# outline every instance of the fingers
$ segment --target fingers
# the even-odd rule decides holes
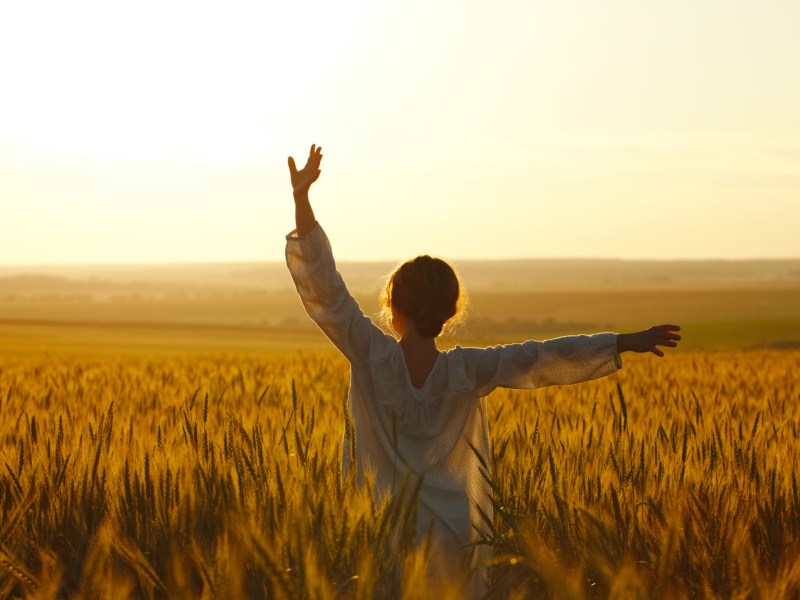
[[[313,169],[318,169],[322,156],[321,152],[322,148],[312,144],[310,148],[309,155],[306,163],[306,167]]]
[[[681,336],[677,334],[669,333],[663,333],[659,334],[655,334],[654,337],[656,340],[663,341],[677,341],[681,340]]]
[[[321,155],[321,151],[322,149],[321,147],[317,147],[316,144],[312,144],[310,148],[309,155],[309,160],[313,158],[315,158]]]
[[[659,346],[673,348],[677,346],[677,342],[681,339],[681,336],[672,332],[680,329],[678,326],[663,325],[655,327],[651,329],[651,343],[648,349],[649,351],[659,357],[664,357],[664,352],[657,347]]]
[[[651,333],[659,340],[673,340],[677,341],[681,339],[681,336],[672,332],[680,330],[680,327],[676,325],[658,325],[660,326],[655,326],[650,329]]]
[[[297,169],[296,164],[292,156],[288,157],[288,164],[290,172],[291,175],[295,175],[297,173]]]

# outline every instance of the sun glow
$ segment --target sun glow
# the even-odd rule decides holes
[[[0,264],[94,261],[133,262],[280,260],[293,217],[285,160],[288,153],[300,158],[312,142],[324,146],[323,175],[314,190],[316,214],[335,241],[338,259],[399,259],[420,251],[455,258],[546,256],[642,258],[798,256],[800,105],[800,3],[790,0],[762,3],[571,0],[552,4],[521,0],[404,0],[400,2],[345,0],[193,2],[144,0],[136,3],[33,1],[0,4]],[[652,223],[670,223],[666,231],[653,235]]]
[[[0,49],[5,58],[2,65],[3,80],[16,82],[14,89],[3,89],[0,123],[5,145],[41,154],[108,159],[239,159],[260,152],[294,115],[308,111],[314,101],[311,90],[325,80],[343,76],[344,69],[332,66],[353,64],[352,54],[358,43],[359,20],[365,13],[359,0],[347,2],[176,3],[168,2],[140,2],[123,5],[106,2],[60,3],[15,3],[12,9],[4,8],[6,27]]]

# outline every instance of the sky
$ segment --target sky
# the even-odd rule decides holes
[[[800,34],[800,2],[716,0],[564,0],[474,0],[185,2],[31,1],[0,4],[0,264],[235,262],[281,260],[294,215],[286,158],[291,154],[302,164],[312,142],[323,146],[322,175],[311,191],[312,203],[339,260],[399,260],[425,252],[454,259],[564,257],[640,259],[800,257]]]

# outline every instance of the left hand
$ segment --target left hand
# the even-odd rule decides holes
[[[318,178],[321,172],[319,168],[322,156],[320,147],[312,144],[306,164],[303,169],[298,170],[292,156],[288,157],[288,162],[293,190],[295,196],[307,194],[310,187]]]
[[[643,331],[627,334],[619,334],[617,338],[617,344],[618,352],[630,351],[642,353],[645,352],[650,352],[660,357],[664,356],[663,351],[658,348],[658,346],[675,347],[682,336],[672,332],[680,331],[680,327],[676,325],[659,325]]]

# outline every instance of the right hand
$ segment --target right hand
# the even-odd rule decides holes
[[[298,170],[292,156],[288,157],[288,162],[293,190],[295,196],[307,194],[310,187],[318,178],[321,172],[319,168],[322,156],[320,147],[312,144],[306,164],[303,169]]]

